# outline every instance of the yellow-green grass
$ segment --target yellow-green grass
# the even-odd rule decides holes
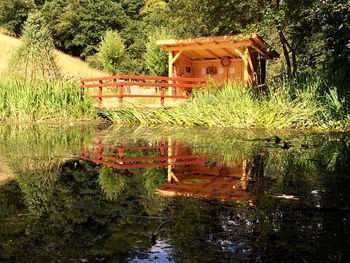
[[[82,92],[77,84],[65,81],[42,80],[29,83],[22,80],[8,80],[0,79],[0,97],[2,98],[0,102],[0,122],[8,121],[15,122],[50,121],[70,121],[92,119],[95,115],[90,98]]]
[[[310,81],[294,93],[288,85],[271,85],[265,94],[255,94],[246,88],[237,86],[233,84],[227,84],[224,88],[208,87],[207,89],[194,93],[190,99],[184,104],[174,108],[156,109],[147,109],[129,106],[122,107],[105,111],[105,115],[112,121],[118,123],[122,122],[133,123],[138,123],[148,125],[157,125],[162,124],[217,127],[284,129],[349,129],[350,125],[350,116],[348,108],[339,113],[334,110],[335,106],[340,103],[337,96],[331,101],[327,100],[319,91],[319,84],[316,82]]]
[[[85,77],[96,77],[103,76],[107,75],[107,73],[91,68],[88,64],[78,58],[73,57],[58,51],[56,51],[57,62],[65,78],[72,78],[77,79]],[[21,43],[21,40],[4,34],[0,32],[0,73],[6,68],[10,57],[12,53]]]

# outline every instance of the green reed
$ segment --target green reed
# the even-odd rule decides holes
[[[221,88],[212,85],[204,90],[196,91],[186,103],[178,107],[161,109],[149,109],[127,106],[115,109],[106,110],[106,116],[112,121],[118,123],[122,122],[148,124],[165,124],[199,126],[218,127],[252,128],[295,129],[348,129],[350,125],[350,110],[346,109],[344,99],[338,95],[336,87],[332,86],[324,87],[328,84],[321,79],[314,78],[297,83],[286,81],[271,84],[259,92],[245,87],[230,83]]]
[[[11,121],[16,122],[31,121],[54,120],[71,120],[92,118],[94,113],[91,100],[82,92],[76,84],[68,82],[48,80],[44,81],[27,82],[23,80],[4,79],[0,81],[0,121]]]

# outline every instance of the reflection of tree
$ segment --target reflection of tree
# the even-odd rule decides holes
[[[128,173],[123,170],[113,170],[112,168],[105,166],[104,166],[99,170],[98,181],[107,198],[111,200],[117,199],[120,194],[122,193],[126,186],[126,178],[124,177],[128,176]]]
[[[150,236],[162,223],[170,219],[159,231],[156,240],[165,240],[171,245],[173,260],[181,262],[207,262],[228,261],[250,262],[313,261],[336,262],[349,256],[350,252],[346,245],[349,235],[349,203],[347,170],[349,166],[349,144],[331,136],[323,136],[319,142],[313,137],[307,139],[308,148],[302,147],[299,141],[290,139],[291,149],[283,149],[270,142],[250,140],[241,150],[251,165],[255,165],[251,172],[254,188],[247,188],[251,193],[259,197],[252,207],[184,198],[165,199],[154,194],[154,189],[166,181],[166,171],[162,168],[118,171],[90,163],[73,159],[63,162],[36,162],[28,167],[23,164],[16,169],[18,182],[12,181],[0,186],[0,261],[53,261],[83,258],[93,261],[103,258],[107,261],[127,262],[131,257],[146,257],[151,244]],[[225,156],[238,156],[239,140],[223,143],[216,134],[217,144],[212,150],[213,138],[207,137],[208,144],[202,136],[195,147],[198,153],[211,152],[212,156],[220,155],[220,150],[231,152]],[[297,195],[300,201],[279,200],[275,197],[281,193]],[[63,141],[58,140],[59,144],[54,153],[66,147]],[[260,170],[262,164],[264,176],[273,180],[263,180]],[[26,150],[30,149],[30,143],[26,143]],[[42,150],[49,152],[50,146]],[[237,143],[235,149],[229,147]],[[39,148],[33,147],[32,153]]]
[[[23,223],[15,221],[13,227],[17,231],[0,236],[1,244],[9,244],[6,248],[9,258],[15,261],[25,257],[29,262],[36,257],[36,253],[49,258],[63,258],[76,257],[83,255],[91,257],[101,255],[105,257],[119,258],[121,262],[138,253],[134,248],[136,239],[140,239],[140,231],[144,231],[143,240],[140,250],[150,247],[150,236],[158,224],[158,220],[148,220],[148,212],[143,203],[147,204],[142,197],[144,193],[144,177],[136,176],[129,172],[125,172],[124,178],[125,180],[123,189],[118,196],[113,188],[113,199],[106,199],[101,192],[98,175],[108,176],[113,175],[113,171],[91,163],[72,160],[64,163],[57,169],[45,169],[27,174],[28,178],[20,175],[23,194],[25,198],[24,202],[28,208],[23,211]],[[115,245],[105,244],[111,240],[118,240],[123,244],[117,251],[109,250]],[[152,204],[162,210],[163,205],[157,206],[157,198]],[[9,211],[10,206],[6,205],[2,211]],[[18,199],[18,206],[22,206],[22,199]],[[45,180],[45,178],[55,178],[52,180]],[[140,218],[144,220],[136,223]],[[150,223],[145,225],[145,220]],[[1,255],[7,255],[1,251]],[[6,216],[6,220],[11,217]]]

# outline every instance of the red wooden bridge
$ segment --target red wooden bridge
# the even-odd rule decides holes
[[[103,98],[119,98],[119,102],[123,103],[124,98],[160,98],[160,106],[164,107],[165,103],[165,99],[169,98],[176,99],[187,99],[193,89],[202,88],[206,85],[206,79],[204,78],[165,77],[153,76],[117,75],[115,76],[111,76],[95,78],[87,78],[81,79],[81,89],[87,89],[94,88],[98,89],[97,95],[92,95],[93,98],[97,98],[98,102],[98,108],[102,107]],[[131,93],[131,87],[146,88],[146,87],[154,89],[152,94],[140,94],[140,92]],[[104,93],[104,89],[109,89],[108,94]]]
[[[178,153],[178,150],[185,146],[178,143],[172,145],[164,141],[160,141],[157,145],[131,146],[120,144],[114,146],[102,143],[100,140],[91,145],[89,150],[82,150],[81,158],[85,160],[89,160],[96,163],[119,169],[135,169],[157,167],[168,167],[169,163],[175,163],[178,165],[204,164],[204,157],[188,153],[184,154]],[[132,157],[128,156],[131,152],[140,154],[140,156],[144,150],[155,150],[159,153],[155,156],[141,156],[137,157],[133,156]],[[177,147],[174,153],[173,147]],[[125,155],[126,151],[130,153]]]

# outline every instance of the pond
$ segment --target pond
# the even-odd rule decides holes
[[[59,126],[4,126],[0,127],[0,244],[0,262],[348,262],[350,255],[350,135],[346,133],[327,133],[217,129],[117,126],[113,127],[82,125]]]

